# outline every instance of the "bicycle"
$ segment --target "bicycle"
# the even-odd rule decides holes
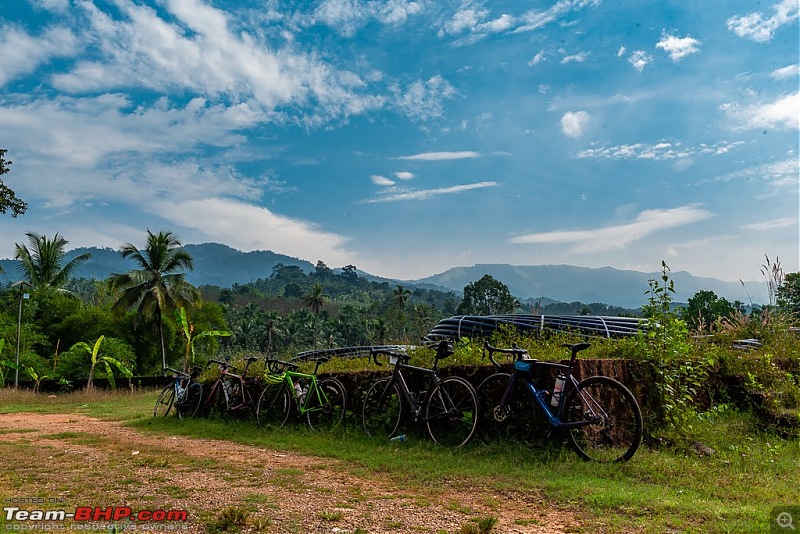
[[[451,376],[441,379],[437,373],[438,362],[452,354],[452,349],[445,340],[437,346],[433,367],[429,369],[410,365],[410,356],[404,353],[381,348],[370,351],[373,361],[378,365],[382,365],[376,356],[383,354],[394,367],[391,376],[374,381],[365,396],[362,411],[362,422],[364,430],[369,436],[391,438],[395,437],[407,413],[418,423],[424,425],[430,438],[436,443],[444,446],[459,447],[468,443],[475,433],[478,421],[479,405],[476,391],[470,383],[461,377]],[[411,391],[405,375],[406,371],[426,377],[426,389]]]
[[[247,374],[249,366],[259,359],[255,357],[249,357],[241,374],[237,374],[237,367],[229,363],[228,359],[222,361],[211,359],[206,365],[206,369],[216,363],[219,367],[220,375],[212,385],[205,400],[204,405],[206,412],[211,413],[230,414],[235,413],[239,414],[248,412],[254,406],[260,392],[260,380],[252,378],[248,379]]]
[[[166,417],[174,407],[179,418],[196,416],[203,398],[203,385],[199,382],[195,381],[201,370],[196,366],[191,369],[191,373],[186,373],[182,371],[168,367],[164,368],[164,373],[173,372],[173,381],[162,390],[156,401],[152,417]]]
[[[343,422],[346,411],[346,389],[339,380],[329,377],[318,379],[316,375],[321,364],[331,360],[326,357],[314,358],[315,366],[313,373],[303,373],[298,371],[298,364],[270,358],[265,359],[265,366],[268,370],[264,377],[265,385],[257,403],[256,417],[259,427],[267,429],[284,427],[294,409],[300,417],[305,416],[308,426],[312,429],[330,428]]]
[[[488,436],[527,438],[537,408],[544,414],[552,431],[566,431],[572,447],[581,458],[601,462],[624,462],[632,458],[641,443],[643,426],[641,410],[632,393],[620,382],[606,376],[594,376],[578,381],[573,374],[577,354],[591,345],[584,343],[562,345],[571,351],[571,357],[568,364],[546,362],[530,359],[527,351],[518,347],[502,348],[484,345],[494,366],[500,370],[501,364],[495,360],[494,353],[508,354],[514,358],[512,373],[498,372],[486,378],[477,388],[482,404],[481,422]],[[549,368],[559,372],[552,392],[537,386],[536,381]]]

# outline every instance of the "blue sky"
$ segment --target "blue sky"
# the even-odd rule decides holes
[[[673,270],[730,280],[760,280],[765,256],[779,258],[787,272],[800,270],[798,139],[800,114],[798,0],[701,2],[621,0],[415,2],[340,0],[313,2],[170,0],[17,0],[0,5],[0,144],[14,164],[3,180],[30,204],[25,216],[0,218],[0,257],[11,257],[27,231],[63,235],[73,247],[142,244],[146,230],[171,230],[185,243],[220,242],[245,251],[267,249],[335,267],[351,264],[377,275],[408,280],[475,263],[558,264],[658,271],[663,258]]]

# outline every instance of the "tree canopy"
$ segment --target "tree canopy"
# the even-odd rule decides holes
[[[4,184],[3,180],[0,178],[0,214],[5,214],[9,209],[11,212],[11,216],[16,217],[21,214],[24,214],[27,209],[27,203],[17,197],[14,191]],[[13,162],[5,159],[7,149],[0,149],[0,176],[10,172],[10,166]]]
[[[465,286],[463,299],[456,313],[467,315],[491,315],[512,313],[520,303],[511,293],[507,286],[490,275],[486,274],[480,279]]]

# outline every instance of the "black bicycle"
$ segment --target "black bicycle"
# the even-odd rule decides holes
[[[478,423],[479,404],[475,390],[469,382],[458,376],[439,377],[436,370],[438,361],[452,355],[452,348],[444,341],[438,345],[433,367],[429,369],[410,365],[410,356],[404,353],[382,348],[370,350],[373,361],[378,365],[382,365],[376,356],[383,354],[394,367],[391,376],[375,381],[365,395],[362,410],[362,421],[365,432],[370,436],[391,438],[395,436],[406,418],[412,418],[416,422],[424,425],[428,434],[434,442],[444,446],[459,447],[470,441],[474,434]],[[425,389],[411,389],[405,373],[416,373],[425,377]]]
[[[153,417],[167,416],[174,407],[178,417],[191,417],[197,414],[203,398],[203,385],[195,380],[202,370],[196,366],[188,373],[168,367],[164,368],[164,375],[168,372],[173,373],[173,381],[162,390],[155,404]]]
[[[213,364],[217,364],[220,374],[210,388],[204,403],[204,411],[209,414],[228,415],[235,414],[239,415],[246,414],[255,408],[257,400],[261,392],[261,380],[247,377],[249,366],[258,361],[258,357],[249,357],[241,374],[237,374],[237,367],[227,361],[221,361],[212,359],[208,361],[206,368]]]
[[[633,394],[620,382],[606,376],[592,376],[579,382],[573,375],[577,354],[590,346],[588,342],[563,345],[571,351],[569,364],[546,362],[531,359],[525,350],[517,347],[507,348],[494,347],[486,343],[485,347],[493,364],[500,370],[501,364],[495,360],[494,353],[508,354],[514,358],[512,373],[498,372],[486,378],[477,388],[482,407],[481,420],[484,435],[490,437],[528,439],[536,411],[541,410],[554,431],[567,433],[571,445],[578,455],[585,459],[601,462],[625,462],[633,456],[641,443],[643,428],[641,410]],[[552,391],[537,386],[537,381],[550,368],[558,372]]]

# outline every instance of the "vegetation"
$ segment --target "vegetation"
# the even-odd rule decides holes
[[[66,251],[65,248],[69,242],[57,233],[52,239],[34,232],[30,232],[26,234],[29,240],[30,249],[25,245],[16,244],[16,250],[15,259],[19,260],[19,266],[33,291],[41,291],[51,289],[62,291],[76,267],[89,259],[90,254],[82,254],[72,259],[64,265]]]
[[[14,191],[4,184],[3,180],[0,178],[0,214],[5,214],[9,209],[11,212],[11,216],[16,217],[21,214],[24,214],[27,209],[27,204],[16,196]],[[0,176],[10,172],[10,166],[13,162],[4,158],[8,150],[0,148]]]

